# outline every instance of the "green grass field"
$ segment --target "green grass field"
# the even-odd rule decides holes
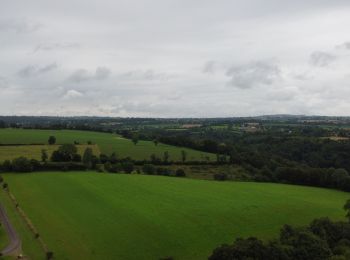
[[[265,239],[275,237],[283,224],[303,225],[317,217],[328,216],[335,220],[344,219],[343,205],[349,197],[348,193],[325,189],[277,184],[218,182],[154,176],[92,173],[35,173],[31,174],[4,174],[3,176],[21,206],[37,228],[42,237],[58,259],[158,259],[162,257],[171,256],[177,259],[206,259],[213,249],[220,244],[232,242],[236,237],[253,235]]]
[[[20,145],[18,146],[0,146],[0,162],[6,160],[11,160],[18,157],[23,156],[28,158],[31,159],[41,160],[41,152],[42,150],[46,150],[48,154],[49,159],[53,151],[58,150],[59,146],[60,145]],[[96,145],[77,145],[78,153],[82,156],[86,148],[90,147],[95,155],[99,155],[100,154],[99,147]]]
[[[133,144],[131,140],[120,137],[121,136],[105,133],[92,132],[86,131],[64,130],[52,130],[18,129],[0,129],[0,144],[47,144],[48,137],[52,135],[55,136],[57,140],[57,144],[70,143],[77,141],[81,144],[85,144],[89,141],[98,145],[101,152],[109,155],[113,152],[116,152],[119,157],[130,157],[137,160],[149,159],[151,154],[155,153],[158,157],[162,158],[164,152],[168,151],[170,156],[170,160],[177,161],[181,161],[181,151],[185,150],[187,154],[187,160],[205,160],[207,156],[212,161],[216,160],[216,155],[186,148],[183,148],[159,143],[156,147],[152,141],[141,141],[136,145]]]

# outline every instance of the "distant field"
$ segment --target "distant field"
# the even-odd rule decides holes
[[[185,150],[187,154],[187,160],[206,160],[207,156],[212,161],[216,160],[216,155],[186,148],[183,148],[159,143],[156,147],[152,141],[141,141],[136,145],[133,144],[131,140],[120,137],[120,136],[111,134],[86,131],[62,130],[54,130],[10,129],[0,129],[0,144],[47,144],[47,141],[50,135],[56,136],[57,144],[70,143],[77,141],[81,144],[85,144],[90,140],[93,144],[97,144],[101,152],[101,153],[110,154],[115,151],[119,157],[124,157],[129,156],[134,159],[138,160],[149,159],[151,154],[155,153],[158,157],[162,157],[164,152],[168,151],[170,156],[170,160],[179,161],[181,160],[181,151]]]
[[[32,174],[7,174],[3,176],[20,204],[39,231],[41,236],[58,259],[157,259],[171,255],[175,259],[206,259],[213,249],[222,243],[232,242],[236,237],[253,235],[265,239],[275,237],[283,224],[304,225],[316,217],[328,216],[335,220],[343,220],[345,213],[341,208],[349,197],[349,193],[317,188],[274,184],[227,182],[220,182],[153,176],[90,173],[36,173]],[[25,244],[24,249],[33,250],[32,246]],[[33,243],[26,239],[27,243]]]
[[[11,160],[18,157],[22,156],[26,157],[30,159],[34,159],[41,160],[41,152],[42,150],[46,150],[50,158],[52,152],[58,149],[59,145],[18,145],[14,146],[0,146],[0,162],[6,160]],[[77,145],[79,155],[83,155],[85,149],[89,147],[92,148],[93,152],[96,156],[100,154],[99,147],[96,145]]]
[[[346,141],[350,140],[350,138],[346,137],[331,136],[329,137],[322,137],[322,139],[328,139],[334,141]]]

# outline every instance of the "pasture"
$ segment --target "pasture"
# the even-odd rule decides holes
[[[41,160],[41,152],[42,150],[46,150],[49,157],[50,159],[51,154],[60,147],[58,146],[60,145],[10,145],[6,146],[0,146],[0,161],[11,160],[15,158],[23,156],[29,159],[32,159]],[[90,147],[95,155],[99,155],[100,154],[99,147],[96,145],[77,145],[78,153],[82,156],[86,148]]]
[[[136,146],[130,140],[114,134],[86,131],[64,130],[47,130],[25,129],[0,129],[0,144],[47,144],[48,139],[51,135],[56,137],[56,144],[72,143],[75,141],[80,143],[78,144],[87,144],[89,140],[93,144],[98,145],[100,152],[109,155],[114,152],[121,158],[130,157],[136,160],[140,160],[149,159],[152,153],[161,158],[166,150],[170,156],[169,160],[177,161],[181,161],[181,152],[182,150],[186,151],[187,157],[187,161],[196,160],[204,161],[208,158],[212,161],[216,161],[216,157],[214,154],[197,151],[192,149],[173,146],[159,143],[157,146],[151,141],[139,141]]]
[[[162,257],[171,256],[177,259],[206,259],[213,249],[222,243],[232,242],[236,237],[257,236],[264,239],[275,237],[283,224],[303,225],[317,217],[327,216],[334,220],[343,220],[345,213],[341,207],[349,197],[347,193],[326,189],[276,184],[258,183],[218,182],[154,176],[92,173],[50,173],[14,174],[4,174],[3,176],[20,205],[38,229],[41,236],[55,255],[56,259],[158,259]]]

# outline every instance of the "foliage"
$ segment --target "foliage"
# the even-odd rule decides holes
[[[54,136],[50,136],[48,140],[48,144],[51,145],[55,144],[56,142],[56,137]]]
[[[65,162],[74,161],[74,158],[76,158],[77,151],[77,147],[73,144],[64,144],[60,146],[57,151],[54,151],[51,156],[51,160],[54,162]]]
[[[20,157],[15,159],[12,161],[12,170],[15,172],[31,172],[33,169],[33,165],[32,167],[31,161],[24,157]]]

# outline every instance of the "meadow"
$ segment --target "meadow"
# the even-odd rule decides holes
[[[93,144],[97,144],[100,152],[109,155],[114,152],[121,158],[130,157],[133,159],[138,160],[150,159],[151,153],[161,158],[166,150],[170,156],[169,160],[177,161],[181,161],[181,151],[183,150],[187,152],[187,161],[195,160],[204,161],[208,157],[211,161],[215,161],[216,157],[214,154],[197,151],[192,149],[173,146],[160,143],[156,146],[152,141],[139,141],[136,146],[130,140],[114,134],[95,132],[87,131],[65,130],[48,130],[26,129],[14,129],[9,128],[5,129],[0,129],[0,144],[40,144],[42,145],[47,144],[48,139],[51,135],[56,137],[56,144],[72,143],[75,141],[81,144],[86,144],[90,141]]]
[[[15,174],[2,174],[21,206],[37,228],[41,236],[55,255],[56,259],[158,259],[162,257],[172,256],[176,259],[206,259],[213,249],[222,243],[230,243],[237,237],[255,236],[265,239],[276,237],[283,224],[303,225],[315,218],[327,216],[335,220],[343,220],[345,213],[342,208],[345,202],[349,198],[348,193],[325,189],[279,184],[236,182],[219,182],[155,176],[76,172],[74,173],[49,173]],[[26,245],[29,250],[33,250],[33,246]]]
[[[46,150],[47,153],[50,159],[51,154],[56,150],[58,150],[59,146],[60,145],[12,145],[10,146],[0,146],[0,161],[11,160],[22,156],[31,159],[41,160],[41,156],[42,150]],[[87,147],[92,148],[94,155],[98,155],[100,154],[99,147],[96,145],[76,145],[79,154],[82,155]]]

